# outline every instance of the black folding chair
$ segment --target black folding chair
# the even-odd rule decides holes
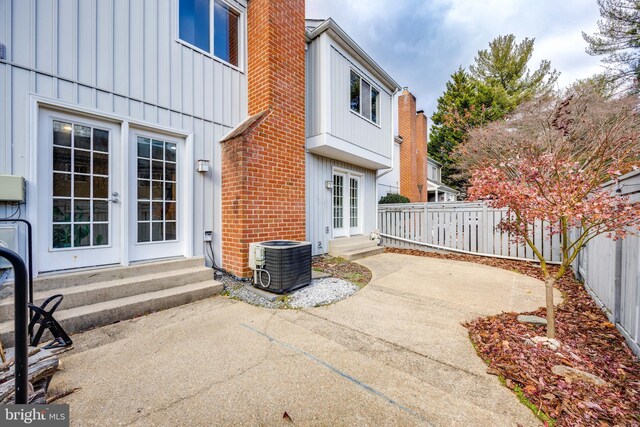
[[[65,347],[71,345],[72,341],[58,322],[53,318],[53,314],[63,300],[63,295],[58,294],[48,298],[40,307],[30,303],[28,306],[34,313],[33,317],[28,326],[29,337],[32,336],[30,345],[34,347],[37,346],[45,330],[49,330],[55,339],[45,346],[46,349]],[[36,324],[40,326],[34,335],[33,329]],[[53,302],[52,308],[47,311],[47,306]]]

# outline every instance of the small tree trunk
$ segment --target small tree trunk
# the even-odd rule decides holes
[[[554,286],[556,279],[552,277],[545,279],[546,297],[546,311],[547,329],[546,327],[547,334],[547,338],[555,338],[555,312],[553,298],[553,294]]]

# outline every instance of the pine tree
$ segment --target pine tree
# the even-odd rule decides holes
[[[583,33],[583,37],[589,44],[586,50],[590,55],[596,56],[601,55],[605,56],[603,62],[611,66],[609,75],[611,79],[621,85],[625,85],[635,92],[640,92],[640,0],[598,0],[601,18],[598,22],[599,31],[593,35]]]

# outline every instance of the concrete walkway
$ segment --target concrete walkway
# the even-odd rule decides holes
[[[533,309],[544,303],[543,283],[513,272],[469,263],[383,253],[360,261],[373,271],[373,282],[355,295],[332,306],[296,311],[275,311],[217,297],[73,336],[76,348],[62,359],[63,370],[54,376],[51,393],[80,388],[57,402],[70,403],[72,425],[198,426],[233,425],[313,425],[380,425],[493,426],[540,425],[537,419],[496,378],[485,373],[486,367],[473,350],[462,321],[503,311],[523,311]],[[291,419],[282,418],[285,411]]]

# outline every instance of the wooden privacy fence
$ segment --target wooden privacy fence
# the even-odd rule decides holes
[[[573,265],[574,272],[579,279],[583,281],[587,290],[604,310],[611,322],[615,324],[620,331],[625,337],[629,345],[636,355],[640,356],[640,237],[636,234],[621,240],[613,240],[604,236],[600,236],[590,241],[580,254]],[[614,191],[619,190],[617,194],[629,196],[631,202],[640,202],[640,171],[623,176],[617,184],[611,183],[605,186]],[[577,229],[571,238],[577,238]]]
[[[492,209],[481,203],[455,202],[439,203],[381,204],[378,207],[378,224],[385,246],[409,248],[431,247],[459,252],[522,260],[537,261],[537,257],[526,244],[516,244],[510,240],[508,234],[497,229],[498,223],[509,214],[506,209]],[[549,238],[548,223],[537,222],[531,231],[531,237],[550,263],[561,262],[560,245],[560,238],[557,234]]]

